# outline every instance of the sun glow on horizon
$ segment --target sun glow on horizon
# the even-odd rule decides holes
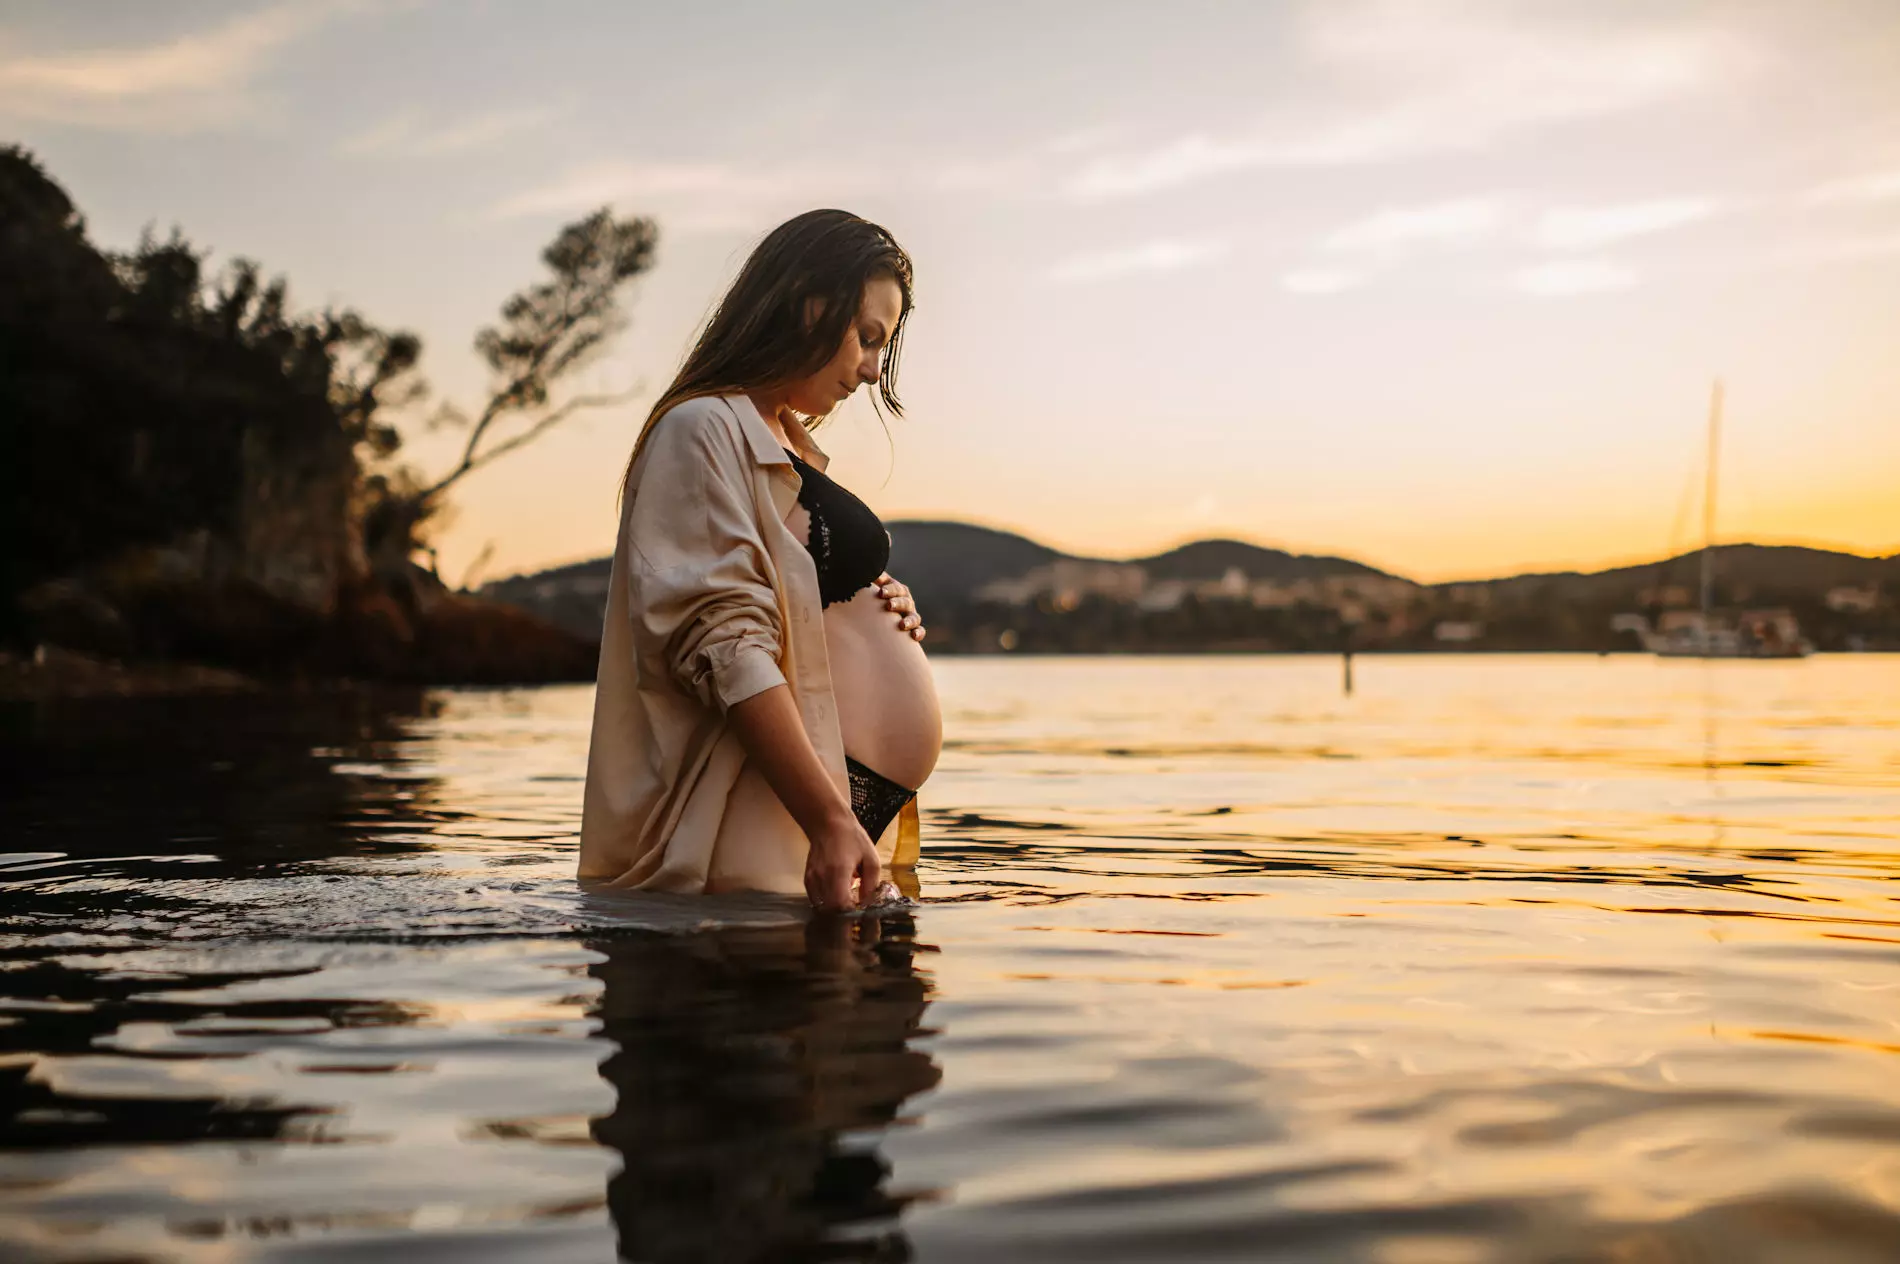
[[[1685,0],[1633,7],[1492,0],[1295,0],[1247,9],[1211,4],[1163,24],[1146,6],[1063,4],[1002,11],[897,12],[882,37],[911,52],[903,82],[866,105],[846,84],[772,104],[740,89],[857,37],[843,18],[756,12],[739,42],[719,6],[654,13],[585,3],[559,25],[511,7],[465,13],[372,3],[289,9],[233,0],[109,21],[81,6],[16,5],[0,23],[0,127],[41,155],[109,246],[174,221],[222,260],[242,253],[288,276],[299,302],[341,304],[424,335],[429,380],[464,406],[487,387],[467,340],[524,279],[554,228],[606,201],[660,221],[659,265],[631,296],[632,325],[577,388],[657,390],[753,240],[780,218],[815,205],[845,205],[889,225],[917,258],[920,295],[902,379],[909,414],[886,434],[855,400],[824,437],[840,476],[887,518],[936,517],[996,525],[1071,553],[1132,558],[1214,535],[1351,558],[1422,581],[1613,565],[1695,546],[1672,527],[1700,459],[1701,409],[1711,377],[1731,382],[1718,538],[1800,542],[1882,556],[1900,549],[1900,78],[1885,53],[1900,23],[1885,0],[1783,8]],[[616,487],[639,404],[575,421],[461,486],[439,541],[443,575],[516,573],[611,551]],[[410,458],[439,471],[459,439],[411,427]],[[493,64],[507,75],[475,84],[458,67]],[[650,73],[623,73],[631,49]]]

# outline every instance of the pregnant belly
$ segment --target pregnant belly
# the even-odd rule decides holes
[[[849,601],[829,606],[823,614],[833,686],[846,754],[889,779],[914,789],[921,787],[934,768],[942,743],[941,714],[932,675],[921,645],[897,628],[898,616],[886,610],[874,589],[866,588]]]

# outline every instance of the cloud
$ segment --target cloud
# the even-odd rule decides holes
[[[1553,125],[1627,113],[1696,92],[1736,71],[1744,60],[1737,40],[1719,30],[1653,25],[1620,29],[1607,25],[1538,28],[1525,18],[1531,7],[1468,0],[1331,0],[1308,7],[1293,67],[1330,83],[1333,104],[1280,106],[1239,132],[1221,137],[1198,130],[1138,151],[1099,156],[1071,177],[1064,190],[1073,198],[1089,200],[1147,194],[1249,169],[1382,163],[1475,149]]]
[[[1029,150],[1004,155],[973,158],[953,157],[920,161],[909,173],[911,181],[919,187],[934,192],[954,194],[999,193],[1024,188],[1034,180],[1039,167],[1039,155]]]
[[[1200,523],[1213,522],[1221,516],[1222,504],[1221,498],[1210,492],[1204,492],[1183,507],[1181,516],[1190,521]]]
[[[1757,264],[1778,266],[1828,263],[1900,256],[1900,232],[1889,232],[1857,235],[1797,243],[1766,254],[1757,255],[1754,260]]]
[[[1900,168],[1831,181],[1808,191],[1807,200],[1817,203],[1872,202],[1900,199]]]
[[[1217,140],[1196,132],[1147,151],[1130,155],[1110,156],[1095,160],[1068,184],[1069,195],[1082,199],[1099,199],[1142,194],[1194,182],[1212,176],[1272,163],[1273,151],[1258,142]]]
[[[463,153],[483,149],[507,139],[540,130],[568,113],[564,106],[540,105],[498,109],[462,116],[449,121],[431,121],[418,111],[410,110],[396,114],[376,126],[339,144],[338,153],[352,156],[383,156],[424,157]]]
[[[1338,251],[1390,252],[1421,244],[1466,246],[1495,233],[1505,217],[1502,202],[1488,198],[1468,198],[1408,208],[1390,208],[1344,225],[1327,236],[1322,243],[1327,249]]]
[[[1579,259],[1550,262],[1524,269],[1514,274],[1513,283],[1519,291],[1542,297],[1564,297],[1630,289],[1638,283],[1638,274],[1626,266],[1602,259]]]
[[[1132,275],[1169,273],[1207,264],[1227,254],[1231,245],[1224,241],[1208,240],[1160,239],[1132,248],[1102,253],[1076,255],[1055,265],[1047,274],[1052,280],[1071,283],[1102,280]]]
[[[0,114],[82,126],[158,130],[228,126],[254,114],[259,105],[251,89],[287,45],[335,19],[367,7],[358,0],[301,0],[242,13],[212,28],[144,46],[13,54],[0,61]]]
[[[1317,295],[1334,293],[1366,283],[1374,273],[1422,246],[1443,249],[1468,248],[1495,234],[1506,219],[1506,207],[1501,199],[1482,197],[1451,200],[1411,207],[1386,208],[1340,226],[1319,240],[1319,248],[1330,256],[1353,256],[1353,263],[1343,267],[1323,262],[1282,275],[1281,286],[1294,294]]]
[[[1164,502],[1140,515],[1140,520],[1147,523],[1175,528],[1203,529],[1223,521],[1227,516],[1223,498],[1212,491],[1201,491],[1185,502]]]
[[[1298,270],[1284,274],[1280,279],[1281,287],[1292,293],[1303,295],[1326,295],[1341,292],[1364,284],[1369,278],[1366,272],[1343,269],[1312,268]]]
[[[1607,206],[1556,208],[1545,211],[1532,235],[1537,245],[1554,249],[1591,249],[1626,239],[1679,227],[1709,217],[1717,208],[1717,202],[1704,198],[1676,198]]]
[[[1115,126],[1102,124],[1082,127],[1058,134],[1047,141],[1041,148],[1052,154],[1079,154],[1102,148],[1116,139],[1122,130]]]
[[[836,195],[849,181],[835,179],[816,185],[808,174],[778,173],[720,161],[674,162],[607,160],[578,167],[548,184],[509,196],[490,209],[490,216],[499,219],[564,215],[592,209],[604,204],[626,204],[642,213],[661,214],[669,228],[688,231],[733,231],[753,228],[772,207],[799,198],[809,199],[814,189]]]
[[[887,196],[895,189],[921,196],[995,193],[1019,189],[1033,180],[1036,164],[1047,146],[1034,146],[1014,152],[972,158],[954,155],[922,155],[899,163],[855,164],[849,161],[774,165],[715,157],[677,160],[607,158],[572,167],[545,183],[510,194],[487,209],[488,218],[501,219],[563,215],[590,210],[604,204],[622,204],[660,217],[673,232],[750,232],[764,228],[763,220],[823,205],[852,205],[867,194]]]
[[[956,194],[989,193],[1046,196],[1048,170],[1052,163],[1073,161],[1080,156],[1104,150],[1122,134],[1120,129],[1108,126],[1094,126],[1066,131],[1042,139],[1004,146],[986,145],[976,152],[926,154],[900,167],[884,166],[884,179],[902,180],[922,190]]]

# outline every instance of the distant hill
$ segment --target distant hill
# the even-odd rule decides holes
[[[1719,587],[1737,601],[1780,594],[1819,595],[1834,587],[1876,584],[1900,587],[1900,554],[1881,559],[1807,547],[1739,544],[1716,546],[1713,564]],[[1664,560],[1594,572],[1534,573],[1510,577],[1433,585],[1439,590],[1476,584],[1493,590],[1498,596],[1513,599],[1544,594],[1578,602],[1633,599],[1638,592],[1658,586],[1685,586],[1693,590],[1699,581],[1701,549]]]
[[[527,610],[568,631],[598,642],[611,572],[612,557],[604,557],[484,583],[478,590],[479,596]]]
[[[1253,580],[1292,580],[1340,575],[1383,577],[1386,573],[1361,563],[1336,557],[1300,555],[1230,539],[1200,540],[1154,556],[1130,559],[1103,559],[1063,553],[1013,533],[958,522],[901,520],[887,525],[893,539],[890,569],[923,598],[957,602],[972,600],[977,590],[993,580],[1015,578],[1040,565],[1060,560],[1091,562],[1102,561],[1140,565],[1156,580],[1217,580],[1234,568]]]
[[[913,589],[932,627],[932,645],[951,650],[993,643],[1001,628],[1017,627],[1024,643],[1058,648],[1189,649],[1207,645],[1307,648],[1333,644],[1338,625],[1311,615],[1261,613],[1251,617],[1205,605],[1145,616],[1131,608],[1114,615],[1100,609],[1068,619],[1045,612],[1003,609],[976,596],[990,582],[1017,578],[1050,563],[1110,561],[1071,555],[1009,532],[953,521],[901,520],[888,524],[893,542],[890,569]],[[1407,632],[1384,641],[1389,648],[1432,648],[1430,629],[1437,618],[1480,619],[1487,624],[1484,648],[1614,648],[1608,629],[1611,613],[1639,608],[1644,596],[1666,587],[1691,600],[1698,584],[1700,553],[1693,552],[1657,562],[1600,571],[1540,573],[1421,586]],[[1739,544],[1716,549],[1717,602],[1726,605],[1788,605],[1826,646],[1850,637],[1860,625],[1833,627],[1823,597],[1832,588],[1878,586],[1889,595],[1900,592],[1900,556],[1873,558],[1812,548]],[[1153,556],[1112,561],[1142,566],[1151,581],[1206,582],[1238,569],[1251,582],[1404,578],[1344,557],[1296,554],[1230,539],[1196,541]],[[601,558],[490,582],[480,595],[522,607],[574,632],[597,638],[611,562]]]
[[[927,595],[936,600],[969,600],[981,586],[995,579],[1019,576],[1032,569],[1068,555],[1012,533],[959,522],[901,520],[886,524],[893,540],[889,570],[913,589],[922,604]]]
[[[1155,579],[1194,581],[1220,579],[1230,570],[1239,569],[1250,580],[1271,580],[1285,582],[1341,576],[1376,578],[1399,578],[1363,563],[1328,555],[1300,555],[1229,539],[1197,541],[1151,557],[1133,559]]]
[[[968,605],[978,590],[991,581],[1018,577],[1039,566],[1060,560],[1101,561],[1064,553],[1010,532],[955,521],[901,520],[887,524],[892,538],[890,570],[912,588],[925,610]],[[1387,574],[1365,564],[1336,557],[1301,555],[1229,539],[1197,541],[1151,557],[1115,560],[1142,565],[1155,580],[1214,580],[1237,568],[1251,580],[1296,580],[1337,575],[1379,577]],[[483,584],[480,595],[529,609],[569,629],[597,636],[612,559],[598,558]]]

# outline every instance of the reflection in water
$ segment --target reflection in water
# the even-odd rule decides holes
[[[624,1258],[667,1264],[813,1259],[884,1261],[910,1258],[894,1220],[913,1195],[888,1189],[889,1167],[876,1148],[877,1132],[895,1121],[906,1099],[935,1085],[940,1073],[928,1054],[913,1048],[928,991],[912,964],[917,949],[909,920],[833,920],[724,930],[680,936],[615,936],[587,941],[603,958],[588,973],[603,985],[596,1007],[603,1037],[617,1045],[600,1069],[617,1094],[613,1112],[593,1124],[593,1137],[618,1151],[624,1163],[606,1193]]]
[[[0,795],[7,808],[7,850],[111,857],[186,854],[215,855],[248,867],[388,849],[381,823],[398,818],[411,825],[430,819],[426,777],[388,776],[385,761],[401,761],[414,724],[441,712],[441,700],[416,690],[336,691],[264,698],[249,696],[75,700],[53,703],[0,705]]]
[[[287,1140],[318,1135],[327,1110],[302,1104],[230,1098],[211,1080],[195,1091],[142,1092],[162,1076],[134,1082],[98,1072],[109,1052],[140,1056],[118,1040],[126,1024],[209,1033],[201,1005],[172,1003],[152,993],[175,975],[84,950],[136,948],[152,932],[210,938],[243,925],[243,907],[225,899],[248,878],[280,878],[307,861],[401,849],[385,836],[381,821],[422,816],[425,781],[347,776],[349,765],[394,756],[414,720],[439,711],[439,703],[416,690],[324,692],[265,699],[243,696],[82,700],[0,706],[0,792],[5,794],[7,849],[0,871],[9,898],[0,949],[7,1015],[0,1023],[0,1148],[47,1148],[104,1143],[157,1144],[205,1140]],[[223,1009],[215,1031],[226,1043],[278,1041],[299,1030],[378,1026],[412,1021],[400,1004],[291,1001],[246,1018],[242,1007]],[[193,987],[214,990],[276,976],[252,968],[196,970]]]
[[[951,743],[928,794],[920,907],[884,924],[810,923],[782,901],[590,895],[571,880],[590,700],[587,689],[272,697],[0,710],[0,781],[8,829],[0,862],[0,1261],[248,1264],[330,1257],[484,1261],[719,1260],[1132,1261],[1892,1261],[1900,1258],[1900,729],[1900,657],[1710,664],[1541,657],[1356,661],[1350,698],[1326,659],[937,662]]]
[[[327,1111],[321,1107],[289,1102],[233,1099],[212,1082],[197,1091],[152,1093],[165,1075],[101,1074],[102,1051],[112,1050],[129,1022],[153,1031],[160,1022],[184,1031],[204,1030],[201,1008],[141,996],[152,991],[154,979],[138,972],[73,969],[53,961],[14,958],[6,978],[12,1019],[0,1027],[0,1136],[0,1149],[53,1148],[107,1143],[145,1145],[213,1140],[286,1140],[317,1135]],[[362,1024],[405,1021],[400,1007],[326,1005],[306,1003],[275,1007],[252,1023],[230,1012],[215,1025],[216,1034],[228,1043],[252,1037],[273,1043],[298,1030],[325,1029],[340,1021]],[[225,972],[197,976],[195,986],[216,988],[246,982],[260,976]],[[123,1058],[144,1052],[134,1048],[118,1050]]]

